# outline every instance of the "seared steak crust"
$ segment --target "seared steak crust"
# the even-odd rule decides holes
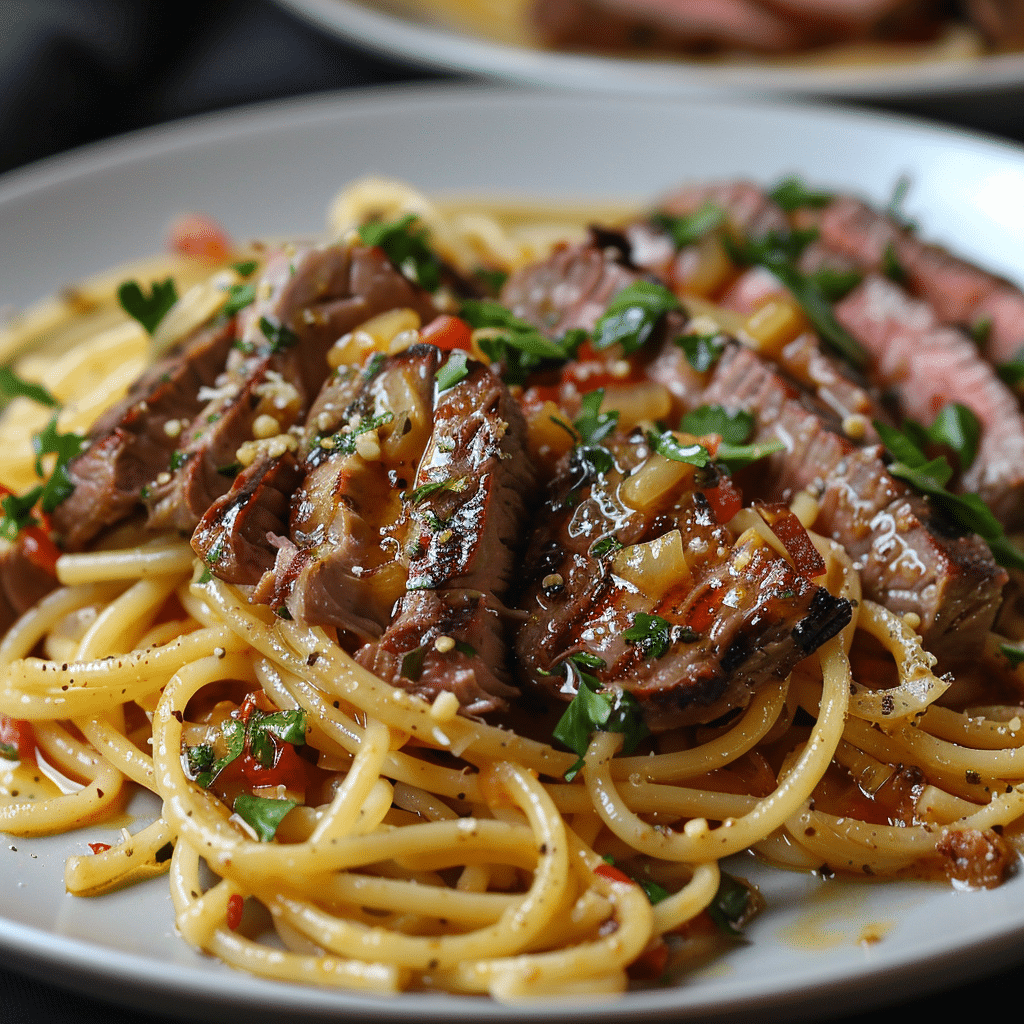
[[[587,670],[607,686],[620,687],[640,699],[645,722],[653,732],[709,720],[748,702],[752,688],[767,679],[785,677],[797,662],[850,622],[851,607],[802,575],[753,529],[738,537],[716,520],[703,491],[720,484],[716,470],[674,466],[650,449],[642,433],[608,442],[615,463],[608,468],[580,449],[566,457],[550,489],[539,529],[535,532],[527,560],[529,578],[519,604],[529,614],[515,642],[521,666],[532,681],[565,701],[573,696],[572,677],[558,670],[562,662],[584,654]],[[623,499],[625,481],[653,471],[678,478],[654,503],[636,509]],[[644,616],[661,616],[666,631],[660,648],[627,638]],[[633,567],[651,558],[659,569],[638,579]]]
[[[514,577],[516,552],[523,529],[527,501],[534,485],[532,469],[525,455],[525,425],[519,407],[499,378],[481,364],[471,363],[465,378],[438,395],[430,438],[419,464],[414,489],[407,499],[406,515],[409,558],[407,590],[381,640],[360,650],[358,659],[380,675],[431,699],[441,690],[455,688],[466,714],[481,714],[503,706],[514,693],[507,664],[507,617],[503,602]]]
[[[51,521],[56,537],[66,550],[79,550],[101,531],[127,517],[141,504],[144,490],[167,468],[181,433],[205,404],[200,390],[211,385],[223,369],[234,337],[234,320],[203,327],[175,353],[157,362],[133,385],[126,397],[101,416],[89,433],[88,446],[67,468],[75,491],[53,511]]]
[[[939,656],[953,659],[971,657],[981,650],[985,633],[992,624],[1007,577],[981,537],[956,531],[919,495],[888,473],[879,446],[856,449],[826,410],[816,406],[796,384],[748,350],[734,344],[722,355],[703,401],[754,413],[757,421],[756,439],[782,440],[786,450],[770,457],[758,467],[758,481],[769,500],[788,500],[798,491],[808,489],[818,496],[822,507],[814,528],[832,536],[851,552],[860,566],[866,596],[897,612],[919,614],[925,646]]]
[[[232,475],[224,470],[236,462],[236,453],[243,443],[253,440],[256,420],[265,416],[275,421],[282,437],[302,420],[328,374],[327,351],[336,340],[373,316],[392,309],[409,307],[428,318],[434,312],[431,297],[404,278],[378,249],[337,244],[313,248],[283,250],[270,260],[257,290],[258,299],[240,315],[240,337],[214,395],[182,439],[166,478],[152,488],[147,502],[150,528],[192,531],[211,504],[231,487]]]

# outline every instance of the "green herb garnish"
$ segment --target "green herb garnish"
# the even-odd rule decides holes
[[[118,298],[123,310],[140,323],[151,336],[163,318],[178,299],[177,291],[173,279],[168,278],[162,281],[156,281],[151,283],[151,292],[147,295],[136,281],[132,280],[124,282],[118,287]]]
[[[236,797],[232,806],[233,811],[254,830],[260,842],[269,842],[274,838],[283,819],[296,805],[296,801],[285,799],[270,799],[242,793]]]
[[[651,338],[660,319],[667,313],[682,308],[679,299],[664,285],[648,281],[638,281],[619,291],[612,299],[601,318],[596,323],[592,338],[592,346],[599,351],[618,344],[626,355],[639,350]]]
[[[441,262],[428,245],[428,233],[419,223],[416,215],[410,214],[394,222],[374,221],[361,226],[358,233],[364,244],[381,248],[390,260],[406,277],[430,292],[437,291],[441,282]]]
[[[8,398],[24,397],[51,408],[56,408],[59,404],[57,400],[46,388],[39,384],[26,381],[15,373],[11,368],[4,366],[0,368],[0,394]]]

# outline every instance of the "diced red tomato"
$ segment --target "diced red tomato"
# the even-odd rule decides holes
[[[34,517],[41,521],[41,525],[23,527],[19,532],[19,540],[22,546],[22,552],[27,559],[38,568],[56,578],[56,562],[61,553],[49,535],[49,517],[37,507],[33,511]],[[15,494],[7,485],[0,484],[0,498]]]
[[[97,854],[108,851],[111,847],[111,845],[103,842],[94,842],[88,844],[93,854]]]
[[[31,526],[23,529],[19,535],[25,557],[38,568],[56,578],[56,563],[60,555],[60,551],[50,537],[41,527]]]
[[[601,863],[595,867],[594,874],[612,881],[627,884],[637,884],[629,876],[613,865],[606,863]]]
[[[706,489],[702,492],[711,508],[717,523],[724,524],[739,512],[742,507],[742,494],[730,477],[722,475],[716,487]]]
[[[169,226],[167,243],[170,251],[181,255],[193,257],[213,263],[223,263],[230,257],[232,247],[227,234],[211,217],[197,213],[181,215]]]
[[[237,760],[242,777],[254,787],[273,787],[282,785],[290,791],[303,792],[309,783],[311,764],[297,753],[295,747],[288,743],[281,743],[274,739],[275,753],[274,764],[268,768],[264,766],[247,751]]]
[[[0,743],[16,752],[18,759],[23,762],[35,763],[35,753],[36,745],[31,724],[25,721],[14,719],[0,712]]]
[[[454,349],[470,350],[472,338],[472,328],[467,323],[458,317],[442,314],[424,326],[420,331],[420,340],[433,345],[443,350],[450,351]]]
[[[229,929],[233,931],[237,929],[241,923],[244,910],[244,900],[242,896],[236,893],[231,895],[228,899],[226,911],[226,922]]]

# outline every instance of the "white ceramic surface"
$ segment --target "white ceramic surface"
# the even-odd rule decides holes
[[[914,181],[906,206],[928,237],[957,245],[965,253],[1024,282],[1024,150],[897,119],[848,114],[811,106],[713,102],[692,105],[661,99],[511,93],[500,90],[404,89],[276,104],[157,129],[36,165],[0,180],[0,303],[24,304],[77,277],[158,249],[169,218],[185,210],[204,210],[240,237],[316,231],[334,191],[347,180],[372,172],[403,178],[426,190],[603,199],[648,196],[684,180],[744,174],[767,183],[797,170],[814,184],[853,189],[883,201],[903,173]],[[578,1021],[780,1018],[897,999],[1024,958],[1024,875],[993,892],[962,893],[924,884],[825,883],[737,858],[732,870],[756,879],[768,897],[770,909],[749,928],[748,941],[677,988],[635,993],[614,1004],[574,1002],[570,1013]],[[7,964],[106,997],[193,1019],[413,1021],[562,1021],[568,1009],[557,1003],[511,1008],[485,1001],[416,995],[380,1000],[251,979],[192,952],[174,935],[169,897],[163,880],[95,900],[74,899],[62,891],[62,858],[114,833],[92,827],[80,833],[37,840],[0,840],[0,948]],[[132,810],[142,818],[153,810],[143,802]]]
[[[1004,95],[1024,96],[1024,54],[993,55],[971,60],[938,60],[857,66],[759,65],[755,60],[748,64],[621,58],[538,50],[495,42],[472,33],[393,11],[384,0],[277,0],[280,5],[331,32],[388,55],[428,67],[536,86],[668,95],[706,95],[720,91],[760,96],[791,95],[882,100],[930,99],[978,94],[989,104]]]

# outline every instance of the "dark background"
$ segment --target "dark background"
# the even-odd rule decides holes
[[[393,62],[330,37],[263,0],[0,0],[0,172],[91,141],[201,112],[294,95],[447,77],[438,73]],[[0,1024],[156,1024],[158,1018],[74,995],[0,968]],[[848,1024],[884,1023],[917,1019],[939,1022],[961,1017],[968,1008],[976,1015],[1007,1012],[993,993],[1012,994],[1024,978],[1023,968],[914,1002],[840,1019]],[[906,108],[941,121],[984,129],[1024,143],[1024,92],[1013,102],[982,99],[930,101]],[[959,975],[957,964],[948,965],[951,982]],[[829,1010],[841,1014],[841,1004]]]

